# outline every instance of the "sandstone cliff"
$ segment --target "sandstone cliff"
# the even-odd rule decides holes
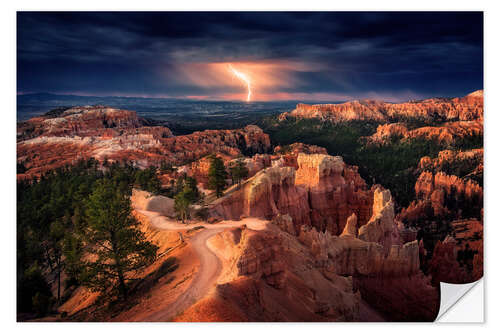
[[[406,224],[417,227],[424,237],[427,256],[421,257],[424,270],[432,275],[434,283],[442,282],[455,283],[467,283],[475,281],[482,276],[482,225],[483,203],[483,189],[477,182],[441,172],[434,173],[425,171],[421,173],[415,186],[417,197],[408,207],[403,209],[397,218]],[[441,159],[449,155],[446,153],[441,155]],[[460,257],[457,251],[465,253]],[[464,260],[463,256],[469,258]]]
[[[482,183],[484,163],[483,155],[484,153],[482,148],[478,149],[475,149],[464,151],[442,150],[436,158],[432,159],[427,156],[421,158],[418,166],[420,171],[426,171],[434,173],[443,172],[449,174],[453,174],[461,178],[465,178],[475,180],[481,185]]]
[[[438,119],[455,120],[483,120],[483,95],[482,91],[476,91],[464,97],[447,99],[448,98],[433,98],[420,101],[414,101],[396,104],[370,100],[357,100],[339,104],[322,104],[314,105],[298,104],[296,108],[290,112],[286,112],[280,115],[280,119],[283,120],[290,117],[295,118],[314,118],[336,122],[340,122],[354,120],[372,120],[388,122],[392,119],[405,118]]]
[[[233,191],[224,197],[217,200],[211,204],[213,214],[226,219],[239,219],[244,216],[251,216],[271,219],[279,214],[291,216],[297,229],[302,225],[311,225],[322,231],[327,230],[334,235],[340,234],[344,228],[348,216],[355,212],[358,217],[359,225],[365,224],[371,216],[371,208],[373,197],[372,190],[366,189],[366,185],[354,168],[347,168],[341,158],[322,154],[304,154],[300,153],[297,158],[298,168],[277,166],[264,169],[241,185],[241,189]]]
[[[367,138],[367,143],[372,144],[376,143],[381,144],[388,142],[392,138],[405,139],[403,140],[414,139],[434,140],[441,143],[452,143],[457,139],[475,136],[483,136],[483,125],[482,121],[456,121],[454,122],[449,122],[436,126],[429,126],[417,128],[409,131],[406,126],[400,123],[393,123],[381,125],[378,126],[376,133]]]
[[[209,240],[209,247],[223,259],[223,269],[214,293],[185,312],[179,319],[191,321],[194,316],[199,320],[200,315],[195,315],[206,304],[222,299],[231,305],[231,312],[240,314],[243,321],[340,321],[363,320],[360,316],[360,295],[353,288],[351,278],[330,274],[324,274],[322,268],[310,264],[313,260],[309,251],[295,237],[271,225],[266,230],[260,231],[250,230],[244,227],[222,232]],[[220,313],[228,313],[227,309],[211,308],[211,310]]]

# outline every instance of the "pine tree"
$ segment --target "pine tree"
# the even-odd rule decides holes
[[[211,161],[209,169],[208,180],[208,185],[209,189],[215,190],[217,198],[222,197],[223,191],[226,186],[226,181],[227,173],[224,165],[223,160],[215,155],[211,155],[210,158]]]
[[[94,190],[86,202],[86,214],[87,226],[84,236],[88,252],[94,256],[95,260],[83,262],[82,283],[96,291],[118,290],[119,294],[123,299],[127,299],[128,292],[126,283],[129,273],[137,271],[152,263],[155,259],[158,247],[145,240],[145,234],[138,229],[138,221],[131,216],[131,211],[129,194],[117,190],[115,185],[110,179],[103,179],[98,181]]]
[[[67,232],[63,241],[63,252],[65,260],[65,264],[64,269],[69,279],[66,282],[66,287],[68,287],[68,284],[77,284],[80,276],[82,272],[82,264],[83,248],[81,240],[77,232]]]
[[[242,158],[238,158],[231,166],[230,168],[230,172],[233,184],[237,183],[239,185],[241,182],[241,180],[247,177],[249,172]]]
[[[181,192],[177,194],[174,198],[174,208],[176,212],[177,212],[183,223],[185,222],[185,219],[187,219],[189,215],[189,211],[190,201],[188,193],[185,191],[181,191]]]
[[[174,197],[174,208],[177,213],[182,220],[183,224],[189,216],[189,208],[190,204],[197,202],[200,198],[200,193],[197,187],[197,182],[195,178],[185,176],[178,179],[177,187],[183,187]]]
[[[56,274],[57,288],[57,303],[59,304],[61,297],[61,275],[64,265],[63,256],[63,243],[65,232],[64,226],[59,220],[55,220],[50,226],[50,230],[48,240],[48,246],[50,250],[48,252],[48,258],[53,264],[53,270]]]
[[[194,203],[198,201],[200,198],[200,193],[197,186],[197,182],[195,178],[191,177],[186,177],[184,184],[183,191],[185,191],[190,203]]]

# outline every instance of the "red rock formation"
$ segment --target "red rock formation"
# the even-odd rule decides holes
[[[383,144],[387,142],[393,137],[407,140],[410,139],[418,139],[435,140],[442,143],[451,143],[458,139],[473,136],[483,135],[483,125],[482,121],[457,121],[453,122],[449,122],[438,126],[428,126],[410,130],[408,130],[406,126],[400,123],[394,123],[379,125],[376,132],[371,136],[367,138],[367,143],[372,144],[376,143]]]
[[[249,158],[245,158],[244,161],[246,168],[247,166],[248,172],[248,177],[251,177],[261,170],[271,166],[272,162],[272,155],[264,154],[257,154]]]
[[[430,256],[421,256],[423,265],[426,272],[431,274],[435,285],[439,282],[458,283],[466,283],[471,282],[482,276],[482,226],[478,220],[482,219],[482,208],[483,190],[481,186],[472,180],[466,180],[453,175],[448,175],[442,172],[434,173],[425,171],[421,173],[414,188],[418,198],[411,203],[409,207],[403,209],[397,218],[406,224],[418,227],[424,235],[425,245]],[[450,153],[446,151],[441,153],[436,160],[424,159],[420,163],[422,167],[428,168],[435,165],[439,166],[448,159],[453,159],[459,156],[476,156],[482,152],[477,151],[465,153]],[[475,219],[462,221],[464,217],[475,217]],[[457,251],[462,251],[459,256]]]
[[[426,321],[435,319],[439,308],[439,299],[438,290],[431,285],[429,279],[424,276],[420,270],[420,258],[421,247],[417,240],[405,244],[399,234],[400,227],[394,219],[394,206],[389,192],[378,189],[375,192],[373,215],[368,223],[357,229],[355,214],[350,217],[340,237],[333,236],[328,232],[321,233],[310,227],[302,226],[298,238],[305,246],[309,248],[315,259],[315,266],[324,267],[325,273],[353,276],[354,288],[360,290],[363,299],[383,313],[392,320],[403,320]]]
[[[298,155],[299,153],[310,154],[327,154],[327,152],[326,148],[314,145],[306,144],[299,142],[282,147],[283,146],[276,146],[274,149],[274,153],[277,154],[289,154]]]
[[[423,172],[418,179],[415,185],[415,191],[418,197],[430,197],[434,196],[440,199],[441,195],[435,195],[435,190],[442,190],[446,196],[454,194],[464,196],[466,200],[472,200],[476,199],[482,201],[483,195],[483,190],[481,186],[472,180],[465,180],[453,175],[448,175],[442,172],[438,172],[436,175],[428,172]]]
[[[142,127],[142,120],[138,118],[135,111],[121,110],[103,106],[87,106],[85,107],[76,107],[70,108],[55,115],[45,115],[40,117],[32,118],[26,122],[18,124],[18,140],[24,140],[35,137],[42,136],[99,136],[105,131],[109,135],[118,136],[121,129],[132,129]],[[172,136],[172,133],[167,129],[163,128],[166,136]]]
[[[372,196],[370,192],[366,190],[365,184],[352,180],[349,184],[342,175],[345,168],[345,164],[340,157],[332,157],[328,155],[315,154],[309,155],[303,154],[299,154],[298,159],[298,166],[295,182],[296,185],[306,188],[309,193],[309,202],[311,210],[311,224],[319,230],[328,230],[334,235],[340,234],[344,227],[348,216],[355,212],[359,220],[359,225],[365,224],[371,213],[370,209]],[[348,175],[353,176],[354,170],[349,170]]]
[[[371,190],[366,190],[366,185],[356,173],[356,168],[346,168],[341,158],[318,154],[307,155],[302,153],[298,155],[298,167],[297,171],[292,167],[282,167],[276,166],[262,170],[242,184],[241,189],[230,194],[212,203],[214,214],[227,219],[238,219],[244,216],[251,216],[271,219],[275,216],[288,214],[293,220],[297,228],[303,225],[311,225],[322,231],[327,230],[334,235],[339,235],[344,228],[348,216],[354,213],[358,216],[359,225],[365,224],[371,215],[371,208],[373,196]],[[343,174],[348,176],[349,184]]]
[[[299,103],[293,111],[280,114],[280,120],[286,119],[287,117],[306,118],[315,118],[337,122],[353,120],[377,120],[382,121],[385,119],[385,115],[382,111],[385,103],[371,100],[366,100],[358,101],[357,100],[339,104],[324,104],[310,105]]]
[[[311,258],[308,250],[293,237],[272,226],[262,231],[250,230],[246,228],[225,231],[209,240],[209,246],[224,259],[223,270],[213,297],[220,297],[232,304],[236,312],[245,314],[245,320],[256,321],[349,321],[360,319],[359,307],[360,297],[353,290],[350,278],[322,273],[322,268],[311,265]]]
[[[86,123],[79,121],[77,126],[65,137],[66,127],[58,127],[57,131],[41,126],[40,130],[43,135],[32,139],[18,142],[17,147],[18,162],[22,162],[28,170],[25,175],[19,176],[30,178],[41,174],[49,170],[68,164],[72,164],[81,159],[95,158],[101,161],[131,161],[139,167],[160,166],[163,161],[171,165],[181,165],[215,152],[235,158],[243,152],[250,153],[264,153],[270,149],[270,141],[268,135],[256,126],[248,126],[242,129],[232,130],[209,130],[171,138],[171,133],[168,128],[160,127],[133,127],[139,124],[135,122],[118,121],[117,117],[124,111],[114,109],[106,111],[88,111],[77,115],[86,121],[89,113],[107,116],[108,112],[116,118],[104,118],[116,120],[117,128],[112,129],[101,127],[91,131],[91,125],[82,126]],[[91,118],[90,123],[99,122],[102,118]],[[127,111],[129,117],[132,113],[135,117],[135,112]],[[84,137],[74,135],[75,133],[84,134]],[[130,129],[124,126],[132,126]]]
[[[336,122],[340,122],[354,120],[366,120],[389,121],[393,118],[414,118],[433,119],[437,117],[450,120],[483,120],[483,95],[482,91],[476,91],[464,97],[448,99],[442,98],[433,98],[420,101],[414,101],[396,104],[370,100],[352,101],[340,104],[324,104],[314,105],[298,104],[295,110],[281,114],[279,119],[283,120],[289,117],[300,118],[314,118]]]
[[[213,208],[212,213],[227,219],[239,219],[245,216],[262,217],[260,218],[271,219],[281,213],[290,215],[296,221],[301,221],[301,223],[310,223],[308,202],[307,198],[308,194],[306,190],[300,187],[296,187],[294,183],[295,179],[295,169],[288,167],[270,167],[259,172],[253,177],[249,179],[241,185],[241,189],[237,190],[226,196],[219,199],[212,203]]]
[[[200,159],[191,163],[187,171],[188,175],[195,178],[198,182],[206,188],[208,183],[208,176],[210,164],[210,159],[208,156]],[[271,166],[271,155],[265,154],[256,154],[251,157],[246,157],[242,158],[244,163],[248,170],[248,177],[254,176],[257,172],[267,167]],[[235,162],[234,156],[223,155],[219,153],[217,156],[223,159],[225,166],[228,171],[231,166],[231,164]]]
[[[415,191],[417,196],[417,200],[412,202],[409,207],[403,209],[397,218],[407,223],[414,224],[423,219],[432,219],[436,217],[448,217],[461,218],[463,209],[468,208],[479,212],[482,207],[483,193],[482,187],[474,181],[470,180],[465,180],[453,175],[448,175],[442,172],[435,174],[428,172],[422,172],[415,185]],[[449,207],[448,203],[460,206],[458,207]]]
[[[203,305],[222,298],[238,315],[244,314],[242,320],[255,321],[354,321],[372,319],[363,317],[361,294],[363,299],[383,312],[388,320],[433,320],[437,314],[439,299],[438,292],[421,273],[419,267],[420,246],[417,240],[404,244],[399,237],[378,237],[399,231],[398,222],[389,219],[394,216],[392,199],[389,192],[377,187],[374,193],[373,215],[365,226],[359,228],[355,213],[350,216],[340,237],[304,224],[296,229],[294,217],[278,213],[264,230],[253,230],[243,227],[225,231],[208,240],[208,245],[222,260],[222,270],[215,292],[186,312],[194,314],[202,309],[206,312],[216,312],[216,318],[234,318],[230,310],[206,309]],[[243,208],[234,206],[238,201],[259,202],[252,206],[257,215],[263,214],[270,209],[290,208],[283,204],[282,195],[293,195],[292,180],[296,169],[289,167],[272,167],[263,170],[247,181],[249,185],[221,199],[213,206],[229,214],[238,214]],[[334,180],[341,171],[336,169],[329,163],[344,164],[336,158],[311,158],[319,163],[308,164],[309,170],[302,170],[304,155],[299,155],[299,171],[312,180],[323,181],[322,176],[330,175]],[[315,173],[313,165],[320,170],[320,174]],[[299,184],[293,187],[304,189]],[[359,235],[372,240],[363,240]],[[301,205],[300,199],[295,203]],[[275,197],[264,197],[270,194]]]
[[[469,283],[477,280],[483,276],[483,225],[477,220],[472,219],[468,220],[459,220],[451,222],[452,231],[450,236],[446,237],[443,242],[438,241],[433,251],[428,270],[432,277],[433,284],[437,284],[441,281],[451,283]]]
[[[438,241],[434,248],[433,255],[429,265],[429,271],[432,277],[432,283],[439,286],[439,282],[456,283],[464,283],[467,279],[467,274],[464,268],[460,266],[457,260],[457,245],[455,240],[451,237],[447,237],[443,242]]]
[[[283,147],[279,146],[275,147],[274,152],[275,156],[273,156],[274,160],[273,161],[274,165],[279,166],[290,166],[298,169],[297,157],[300,153],[309,154],[328,154],[327,150],[323,147],[318,146],[314,145],[310,145],[301,143],[294,143]]]
[[[435,173],[442,171],[445,172],[449,169],[455,167],[456,170],[467,170],[469,173],[464,176],[471,177],[481,177],[483,173],[483,167],[484,163],[483,158],[483,148],[478,149],[474,149],[466,151],[460,151],[446,150],[439,152],[438,157],[433,159],[427,156],[422,157],[419,163],[419,169],[423,171],[429,171]]]

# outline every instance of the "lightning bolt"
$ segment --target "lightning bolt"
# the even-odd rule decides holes
[[[252,92],[251,89],[251,84],[250,80],[247,75],[237,70],[230,64],[229,63],[229,68],[232,73],[245,84],[246,84],[248,92],[247,97],[247,101],[248,103],[251,99]]]

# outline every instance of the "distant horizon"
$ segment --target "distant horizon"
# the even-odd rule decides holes
[[[410,98],[394,100],[381,98],[365,97],[354,97],[334,100],[332,99],[288,99],[264,100],[243,101],[238,99],[220,99],[198,98],[183,96],[176,97],[166,96],[128,95],[103,95],[93,94],[71,93],[58,93],[39,91],[41,92],[17,92],[16,96],[30,96],[41,95],[54,96],[77,97],[100,98],[113,98],[136,99],[147,99],[170,100],[174,100],[200,102],[220,102],[253,103],[274,103],[285,102],[312,103],[337,104],[357,100],[375,100],[392,103],[402,103],[415,100],[423,100],[431,98],[448,98],[463,97],[476,91],[482,91],[482,88],[470,91],[460,95],[452,96],[453,95],[443,96],[432,95],[426,96],[422,96],[418,98]]]
[[[82,96],[108,96],[225,101],[329,101],[371,99],[398,102],[436,97],[460,96],[483,87],[483,12],[152,12],[20,12],[17,17],[17,92],[51,91],[55,94],[74,94]]]

